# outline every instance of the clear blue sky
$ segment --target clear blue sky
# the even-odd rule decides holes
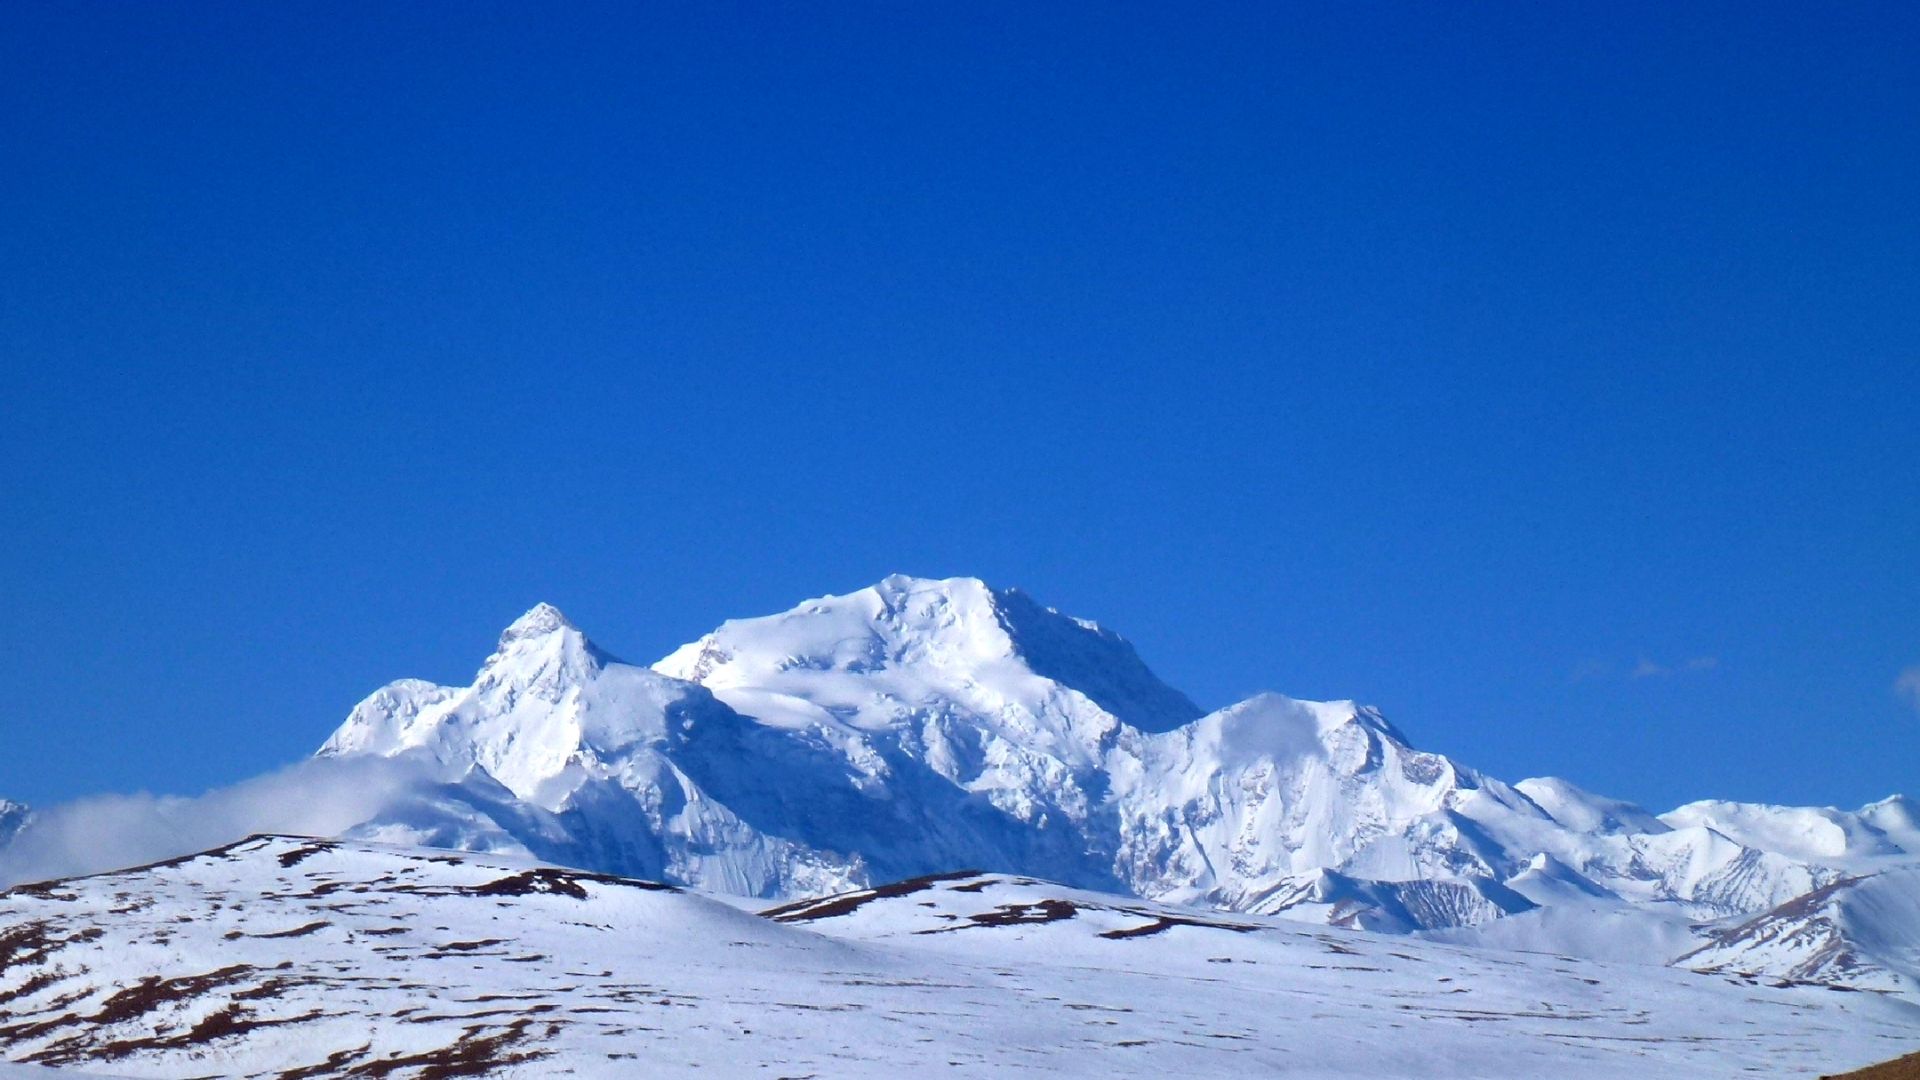
[[[1377,702],[1418,742],[1510,779],[1549,772],[1660,808],[1699,796],[1848,804],[1920,787],[1920,718],[1893,685],[1920,654],[1920,18],[1913,4],[1132,6],[932,5],[39,4],[0,6],[0,794],[42,802],[102,790],[200,791],[307,754],[362,694],[399,675],[465,682],[502,626],[538,599],[556,602],[613,652],[648,661],[716,624],[902,572],[979,575],[1126,632],[1160,673],[1209,707],[1260,688]]]

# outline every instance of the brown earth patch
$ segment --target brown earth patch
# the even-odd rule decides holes
[[[121,1022],[145,1014],[165,1005],[192,999],[210,990],[239,982],[257,969],[247,965],[234,965],[203,974],[172,979],[149,977],[118,992],[105,1000],[96,1014],[88,1019],[91,1023],[104,1025]]]
[[[485,1026],[469,1026],[459,1040],[445,1047],[419,1054],[368,1061],[335,1074],[340,1076],[384,1078],[398,1072],[410,1072],[418,1080],[448,1080],[459,1077],[483,1076],[505,1066],[532,1062],[548,1056],[548,1051],[515,1049],[529,1037],[527,1031],[534,1021],[523,1019],[487,1035]]]
[[[1262,928],[1255,925],[1184,917],[1171,915],[1156,915],[1150,922],[1136,927],[1106,931],[1099,934],[1102,938],[1120,940],[1157,935],[1176,926],[1186,926],[1226,930],[1238,933],[1251,932]]]
[[[1855,1071],[1822,1078],[1822,1080],[1920,1080],[1920,1052],[1894,1060]]]
[[[911,878],[865,890],[822,899],[800,901],[764,910],[760,914],[764,917],[784,922],[802,922],[845,915],[874,900],[910,895],[930,888],[938,883],[978,877],[983,872],[975,870],[962,871]]]
[[[966,923],[915,932],[919,934],[945,933],[969,928],[1040,924],[1072,919],[1080,909],[1079,905],[1061,899],[1046,899],[1033,903],[1019,903],[1003,905],[993,910],[970,915]]]
[[[522,872],[466,890],[472,896],[505,897],[550,894],[557,894],[585,900],[588,896],[583,883],[593,883],[652,891],[679,892],[677,887],[660,883],[601,874],[547,867]]]
[[[278,857],[279,864],[284,868],[290,868],[315,855],[336,849],[337,845],[331,842],[318,841],[281,853]]]

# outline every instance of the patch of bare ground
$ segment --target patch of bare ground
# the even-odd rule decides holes
[[[1822,1080],[1920,1080],[1920,1052],[1894,1060],[1855,1071],[1822,1078]]]
[[[290,868],[315,855],[337,849],[337,844],[321,841],[317,841],[312,843],[280,853],[278,860],[281,867]]]
[[[64,1055],[59,1063],[78,1064],[88,1060],[118,1060],[137,1053],[194,1048],[221,1039],[239,1037],[262,1028],[302,1023],[322,1018],[325,1014],[317,1011],[298,1016],[271,1018],[259,1017],[238,1005],[230,1003],[227,1007],[202,1019],[188,1031],[177,1035],[121,1040],[107,1043],[78,1056]]]
[[[241,981],[257,969],[247,965],[234,965],[203,974],[170,979],[148,977],[116,993],[103,1002],[98,1013],[87,1019],[94,1024],[104,1025],[118,1023],[152,1011],[164,1005],[190,1000],[208,991]]]
[[[330,1055],[324,1062],[314,1065],[285,1071],[279,1074],[278,1080],[316,1080],[316,1078],[336,1076],[353,1060],[364,1055],[370,1050],[371,1044],[366,1044],[356,1049],[338,1051]]]
[[[963,880],[980,876],[982,872],[977,870],[962,870],[907,879],[866,890],[820,899],[805,900],[764,910],[760,915],[782,922],[800,922],[836,917],[850,913],[873,900],[905,896],[928,889],[942,882]]]
[[[952,926],[916,931],[920,934],[944,933],[969,927],[988,927],[1033,924],[1060,921],[1073,918],[1080,907],[1066,900],[1046,899],[1033,903],[1019,903],[1002,905],[991,911],[972,914],[967,922]]]
[[[28,997],[69,977],[61,973],[49,971],[39,973],[27,979],[19,986],[9,991],[0,992],[0,1006],[17,999]]]
[[[16,965],[35,964],[46,960],[50,954],[68,945],[89,943],[104,937],[104,930],[94,927],[63,936],[57,933],[49,920],[37,920],[10,927],[0,932],[0,973]]]
[[[512,875],[466,890],[475,896],[506,897],[547,894],[556,894],[584,900],[589,896],[582,883],[591,883],[650,891],[679,892],[677,887],[659,883],[575,870],[541,867]]]
[[[1168,914],[1154,915],[1151,922],[1135,927],[1105,931],[1099,935],[1103,938],[1119,940],[1157,935],[1176,926],[1187,926],[1227,930],[1238,933],[1252,932],[1260,928],[1255,925],[1187,917]]]
[[[296,938],[310,935],[333,924],[323,920],[313,922],[285,930],[249,935],[237,930],[228,932],[223,936],[225,940],[236,940],[249,936],[261,939]]]
[[[459,1040],[447,1046],[418,1054],[383,1058],[362,1062],[330,1075],[380,1078],[403,1072],[416,1080],[447,1080],[451,1078],[485,1076],[507,1066],[532,1062],[548,1056],[548,1051],[515,1048],[529,1037],[528,1030],[536,1021],[521,1018],[506,1027],[489,1032],[484,1025],[469,1026]]]

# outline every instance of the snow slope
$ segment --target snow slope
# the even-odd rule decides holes
[[[1843,879],[1736,925],[1713,931],[1708,944],[1676,961],[1695,970],[1739,972],[1873,989],[1915,996],[1920,989],[1920,940],[1913,931],[1920,922],[1920,866],[1903,866],[1862,877]]]
[[[260,837],[152,867],[17,888],[0,896],[0,1058],[150,1077],[764,1075],[894,1076],[927,1066],[963,1076],[1026,1072],[1060,1076],[1276,1074],[1384,1077],[1813,1075],[1887,1058],[1920,1046],[1920,1008],[1896,998],[1716,975],[1466,949],[1101,895],[1019,876],[961,873],[785,906],[759,916],[692,891],[488,856],[293,837]]]
[[[1690,802],[1660,817],[1663,822],[1676,827],[1703,826],[1745,845],[1807,861],[1859,867],[1920,859],[1920,811],[1911,800],[1896,796],[1851,812],[1831,808],[1793,807],[1719,801]]]

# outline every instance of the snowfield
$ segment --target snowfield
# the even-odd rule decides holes
[[[1007,875],[960,873],[750,913],[696,892],[501,858],[293,837],[259,837],[166,865],[18,888],[0,898],[0,1054],[18,1061],[145,1077],[803,1075],[892,1077],[922,1066],[957,1075],[1266,1075],[1400,1077],[1593,1077],[1811,1075],[1892,1057],[1920,1046],[1920,1007],[1892,995],[1455,946],[1146,902]]]

